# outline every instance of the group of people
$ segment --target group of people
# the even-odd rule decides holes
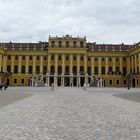
[[[0,90],[6,90],[8,88],[8,84],[6,83],[5,85],[1,84],[0,85]]]

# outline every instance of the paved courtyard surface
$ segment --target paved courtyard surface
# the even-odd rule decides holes
[[[128,100],[119,97],[113,96],[116,94],[132,94],[130,93],[140,94],[140,89],[133,89],[129,90],[121,88],[88,88],[86,92],[81,88],[57,88],[53,91],[47,88],[24,87],[12,87],[5,91],[0,94],[12,94],[14,97],[14,94],[31,94],[33,95],[28,97],[14,102],[5,104],[5,106],[0,108],[0,140],[140,140],[140,103]]]

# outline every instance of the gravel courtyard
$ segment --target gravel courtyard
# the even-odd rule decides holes
[[[42,87],[11,87],[6,91],[0,91],[0,110],[0,140],[136,140],[140,139],[140,101],[140,89],[132,89],[128,90],[123,88],[89,88],[85,91],[81,88],[56,88],[52,92],[50,88]],[[132,96],[132,92],[136,98],[136,99]],[[126,94],[127,99],[123,96]],[[12,101],[9,100],[13,97]],[[19,99],[18,95],[21,95]]]

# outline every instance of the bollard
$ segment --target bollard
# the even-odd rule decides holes
[[[86,92],[86,87],[87,89],[85,82],[84,84],[84,88],[83,88]]]
[[[54,84],[52,82],[51,87],[51,91],[54,91]]]

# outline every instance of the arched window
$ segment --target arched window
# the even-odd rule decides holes
[[[58,66],[58,74],[62,74],[62,66]]]
[[[22,65],[21,72],[23,74],[25,74],[25,67],[26,66]]]
[[[113,74],[114,73],[112,68],[111,65],[108,69],[108,74]]]
[[[69,74],[69,66],[65,66],[65,74]]]
[[[29,67],[29,74],[32,74],[33,73],[33,69],[31,65]]]
[[[119,67],[116,67],[116,74],[120,74],[120,70]]]
[[[36,74],[40,74],[40,66],[38,64],[36,67]]]
[[[116,67],[116,71],[119,72],[119,67]]]
[[[108,71],[111,72],[112,72],[112,67],[110,66]]]
[[[94,71],[95,74],[98,74],[98,66],[95,66]]]
[[[106,67],[102,66],[101,71],[102,75],[106,74],[105,73],[105,68]]]
[[[14,67],[14,74],[17,74],[18,72],[18,66],[16,64]]]
[[[127,73],[127,68],[125,67],[123,67],[123,75],[126,75]]]
[[[47,66],[43,66],[43,74],[46,74],[47,72]]]
[[[53,65],[50,67],[50,73],[53,74],[55,73],[55,69]]]
[[[10,73],[11,73],[11,66],[9,64],[7,67],[7,72]]]
[[[88,75],[91,75],[91,68],[92,67],[88,66],[87,71]]]
[[[77,67],[75,66],[73,66],[73,74],[76,75],[77,73]]]
[[[84,67],[82,66],[80,66],[80,74],[84,74]]]

